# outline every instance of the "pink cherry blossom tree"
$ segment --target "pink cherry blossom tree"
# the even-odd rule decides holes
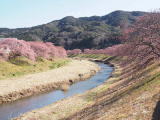
[[[23,56],[28,58],[32,60],[36,60],[38,57],[42,57],[48,59],[50,59],[56,57],[66,57],[67,55],[66,50],[64,48],[57,46],[56,46],[49,42],[43,43],[45,42],[27,42],[23,40],[19,40],[15,38],[5,38],[1,40],[0,41],[0,58],[5,60],[19,56]]]

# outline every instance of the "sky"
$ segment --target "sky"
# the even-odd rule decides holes
[[[153,11],[154,9],[158,9],[160,4],[160,0],[0,0],[0,28],[16,28],[29,27],[44,24],[50,22],[54,20],[58,20],[66,16],[82,17],[98,15],[99,16],[105,15],[116,10],[135,11]]]

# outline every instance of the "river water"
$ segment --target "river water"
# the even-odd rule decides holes
[[[111,67],[105,64],[101,63],[97,63],[101,68],[101,70],[100,71],[96,73],[97,74],[88,79],[87,80],[78,82],[70,86],[70,89],[66,92],[64,92],[60,90],[53,91],[51,92],[38,95],[30,97],[15,101],[14,102],[0,105],[0,120],[9,120],[12,118],[17,117],[22,114],[29,111],[36,109],[41,108],[48,105],[53,103],[59,100],[72,96],[76,94],[84,93],[86,91],[96,87],[104,83],[110,76],[113,70],[113,67]]]

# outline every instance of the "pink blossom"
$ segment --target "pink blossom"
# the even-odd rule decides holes
[[[19,40],[15,38],[5,38],[1,40],[0,41],[0,58],[7,59],[11,58],[9,57],[23,56],[28,58],[32,60],[36,60],[36,58],[41,57],[48,59],[50,59],[54,57],[65,57],[67,56],[66,51],[64,48],[60,47],[58,47],[49,42],[43,43],[45,42],[28,42],[23,40]]]

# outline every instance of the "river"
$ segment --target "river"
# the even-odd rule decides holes
[[[96,63],[100,66],[101,70],[100,71],[96,73],[97,74],[88,79],[84,81],[77,82],[70,86],[70,89],[66,92],[60,91],[62,90],[57,90],[50,92],[42,94],[29,97],[15,101],[14,102],[0,105],[0,120],[9,120],[12,118],[17,117],[22,114],[29,111],[36,109],[41,108],[48,105],[53,103],[57,101],[65,98],[70,97],[74,95],[86,92],[86,91],[96,87],[104,83],[110,76],[113,70],[113,67],[110,67],[110,66],[103,63]]]

